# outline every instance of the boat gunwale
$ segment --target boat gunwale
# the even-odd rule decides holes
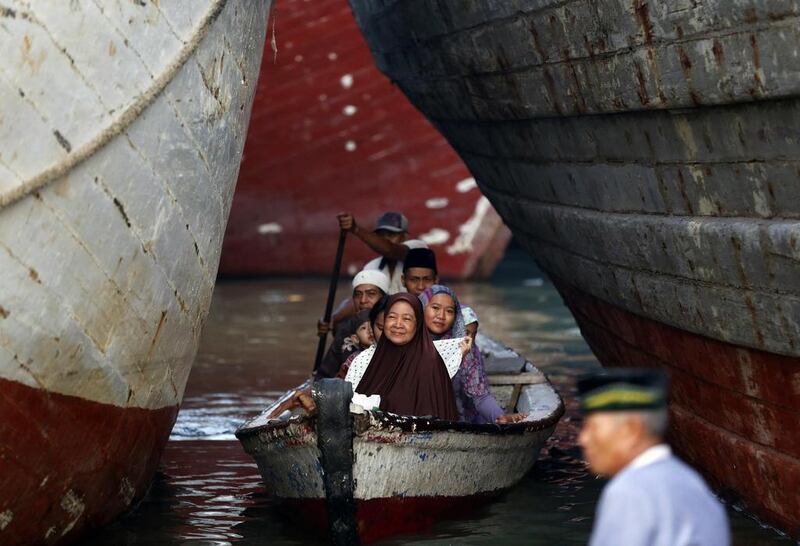
[[[371,430],[386,431],[398,431],[406,433],[427,432],[451,432],[469,434],[480,434],[496,436],[518,435],[528,433],[540,432],[556,425],[565,412],[563,400],[558,392],[548,380],[546,384],[558,398],[558,406],[545,417],[536,420],[505,424],[486,423],[482,424],[437,419],[430,416],[406,416],[378,410],[365,410],[362,414],[351,412],[354,420],[355,436],[358,437]],[[235,431],[235,436],[240,442],[265,432],[276,432],[287,428],[292,425],[307,425],[315,430],[316,415],[301,415],[282,420],[276,420],[252,427],[248,424],[259,417],[254,418]],[[537,385],[525,385],[523,389],[533,388]],[[296,390],[290,389],[287,394]],[[280,402],[285,394],[275,405]]]

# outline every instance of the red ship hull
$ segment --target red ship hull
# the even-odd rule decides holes
[[[146,492],[177,414],[178,406],[152,410],[120,407],[25,386],[17,382],[0,379],[0,437],[14,440],[0,442],[0,490],[4,491],[0,505],[0,527],[4,545],[52,544],[72,541],[87,530],[105,524]]]
[[[243,159],[224,244],[219,272],[224,275],[329,273],[338,229],[335,213],[350,210],[364,227],[371,227],[382,211],[399,210],[408,215],[412,237],[422,236],[437,253],[441,275],[450,278],[474,278],[488,276],[502,256],[511,234],[471,180],[471,174],[441,135],[376,68],[345,0],[308,2],[280,0],[274,4],[272,26],[278,53],[267,44]],[[346,246],[344,269],[353,274],[375,254],[355,240]]]
[[[669,369],[671,384],[670,416],[673,422],[670,440],[679,453],[692,464],[703,470],[704,475],[722,495],[742,504],[748,511],[795,536],[800,536],[797,516],[800,512],[800,496],[795,488],[786,484],[800,484],[800,438],[794,432],[800,416],[800,359],[733,345],[695,334],[635,315],[556,280],[557,286],[576,319],[584,337],[603,364],[607,366],[648,366]]]

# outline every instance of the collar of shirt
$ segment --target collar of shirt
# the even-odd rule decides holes
[[[672,453],[670,446],[666,444],[662,443],[649,448],[640,454],[628,464],[627,468],[631,469],[640,468],[668,458]]]

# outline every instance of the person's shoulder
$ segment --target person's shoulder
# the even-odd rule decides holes
[[[380,270],[380,266],[381,262],[383,259],[382,257],[378,257],[372,260],[371,260],[364,265],[362,269],[369,270]]]
[[[673,454],[663,459],[641,467],[623,470],[614,481],[620,483],[619,488],[629,489],[640,488],[645,490],[658,489],[674,489],[681,490],[689,488],[697,492],[702,491],[711,496],[710,490],[698,472]]]
[[[410,249],[421,248],[428,248],[428,244],[423,241],[424,240],[418,239],[410,239],[401,243],[406,246]]]

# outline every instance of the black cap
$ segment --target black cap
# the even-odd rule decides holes
[[[627,368],[625,369],[609,370],[602,373],[592,374],[579,379],[577,385],[583,412],[653,410],[666,408],[668,379],[665,371],[657,369]]]
[[[404,233],[408,232],[408,220],[402,213],[391,211],[383,214],[377,219],[375,231],[387,231],[397,233]]]
[[[403,267],[404,271],[410,268],[425,268],[433,270],[436,274],[437,269],[435,253],[430,248],[414,248],[409,250],[403,262]]]

